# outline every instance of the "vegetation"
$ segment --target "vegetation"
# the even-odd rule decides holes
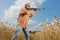
[[[39,26],[42,26],[43,30],[39,31],[36,32],[35,30],[35,32],[31,32],[30,30],[30,37],[29,35],[30,40],[60,40],[60,19],[59,21],[55,19],[54,20],[56,21],[51,22],[47,21]],[[7,27],[1,24],[0,27],[0,40],[11,40],[12,37],[15,31],[15,29],[11,28],[7,28]],[[17,40],[24,40],[25,38],[24,33],[22,32],[18,35]]]

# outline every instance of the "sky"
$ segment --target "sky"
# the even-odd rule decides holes
[[[41,23],[45,22],[46,18],[47,19],[50,21],[52,21],[53,17],[52,14],[55,14],[59,19],[60,17],[60,0],[47,0],[39,7],[44,8],[46,9],[44,10],[39,11],[36,15],[35,15],[31,18],[29,19],[31,19],[37,22],[37,23]],[[8,9],[11,5],[13,5],[16,0],[0,0],[0,18],[4,18],[4,11]]]

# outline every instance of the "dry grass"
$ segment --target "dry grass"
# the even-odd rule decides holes
[[[43,29],[42,31],[36,32],[30,32],[30,38],[29,36],[30,40],[60,40],[60,24],[56,25],[58,24],[51,25],[51,23],[49,27],[47,27],[46,23],[45,25],[42,25]],[[16,30],[14,30],[11,28],[7,28],[3,26],[4,27],[0,27],[0,40],[11,40],[11,38],[13,35],[15,31]],[[24,40],[25,37],[23,32],[21,32],[17,38],[17,40]]]

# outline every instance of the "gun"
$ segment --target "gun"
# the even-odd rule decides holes
[[[27,10],[35,10],[33,11],[39,10],[40,11],[42,9],[44,10],[46,8],[31,8],[27,8]]]

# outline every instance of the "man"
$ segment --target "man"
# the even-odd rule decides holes
[[[28,19],[32,17],[33,16],[36,11],[37,13],[37,9],[31,10],[33,9],[29,9],[30,7],[30,3],[26,3],[28,4],[25,4],[24,8],[21,9],[19,15],[18,16],[17,25],[20,26],[22,26],[20,28],[16,27],[18,28],[13,36],[11,40],[16,40],[17,36],[19,32],[20,31],[22,30],[20,30],[21,28],[22,27],[22,29],[25,35],[26,39],[27,40],[29,40],[28,31],[27,32],[28,24]]]

